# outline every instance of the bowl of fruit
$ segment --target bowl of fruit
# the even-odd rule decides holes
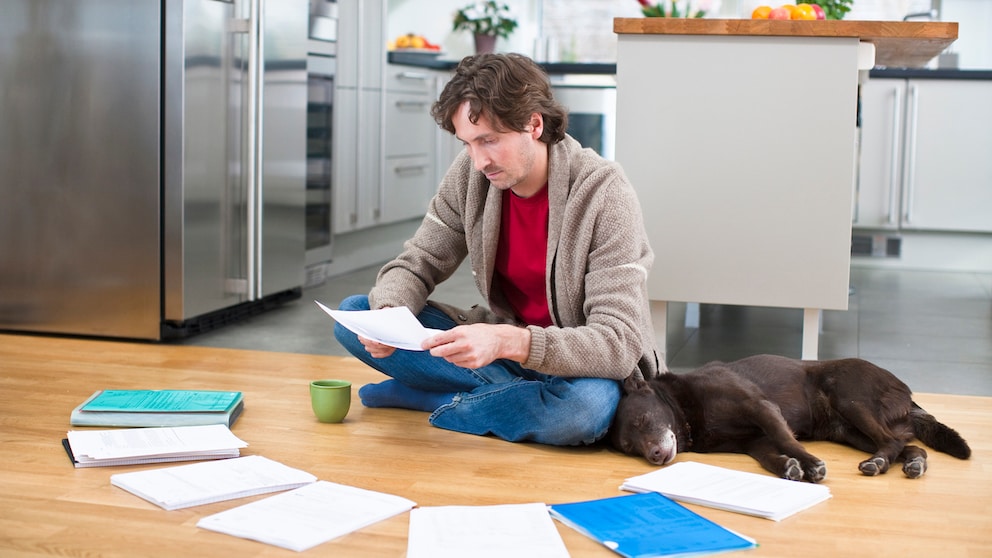
[[[441,54],[441,46],[430,42],[425,36],[412,33],[408,33],[399,36],[395,39],[387,43],[387,49],[392,52],[401,53],[405,55],[422,56],[431,58],[435,58]]]
[[[793,4],[786,4],[776,7],[769,5],[761,5],[754,9],[751,15],[751,19],[805,20],[821,20],[828,19],[837,20],[842,19],[849,10],[853,0],[809,0]]]

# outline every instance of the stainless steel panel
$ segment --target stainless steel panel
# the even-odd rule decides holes
[[[160,3],[152,0],[3,0],[0,22],[0,329],[157,339],[159,318],[159,193]]]
[[[246,119],[248,35],[238,29],[234,4],[212,0],[168,0],[165,4],[164,178],[165,192],[163,299],[165,320],[181,321],[248,300],[247,211],[249,193],[246,178]]]
[[[306,0],[224,2],[215,0],[168,0],[166,4],[165,76],[165,248],[164,305],[166,321],[182,321],[303,285],[305,246],[304,235],[307,6]]]
[[[332,204],[334,192],[333,183],[333,154],[334,106],[336,61],[334,57],[316,55],[311,52],[308,58],[308,83],[306,148],[307,166],[306,189],[306,265],[322,264],[331,260],[333,252],[333,219]]]
[[[307,52],[308,0],[271,0],[262,5],[263,27],[261,48],[263,55],[261,113],[261,254],[259,260],[259,295],[264,296],[303,285],[305,262],[305,194],[306,168]]]

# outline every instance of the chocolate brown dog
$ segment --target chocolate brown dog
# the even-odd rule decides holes
[[[759,355],[728,363],[712,362],[688,374],[662,374],[648,381],[628,378],[609,434],[612,444],[625,454],[644,456],[651,464],[666,465],[681,451],[747,453],[769,471],[786,479],[819,482],[827,475],[824,462],[808,452],[798,440],[834,441],[873,454],[858,465],[861,473],[871,476],[885,473],[892,462],[903,461],[903,473],[910,478],[922,477],[927,468],[927,451],[909,443],[917,438],[932,448],[964,460],[972,453],[964,439],[955,431],[935,419],[913,401],[910,389],[890,372],[862,359],[803,361],[772,355]]]

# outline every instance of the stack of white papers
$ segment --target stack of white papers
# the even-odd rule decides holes
[[[316,477],[306,472],[289,467],[261,456],[249,456],[239,458],[112,475],[110,483],[168,510],[172,510],[266,493],[296,488],[317,481]]]
[[[240,448],[247,447],[247,443],[233,435],[227,426],[219,424],[200,426],[120,429],[106,430],[68,431],[64,446],[76,467],[90,467],[224,458],[240,456]]]
[[[517,558],[568,558],[569,554],[550,516],[546,505],[541,503],[485,506],[447,506],[418,508],[411,511],[408,542],[407,558],[503,558],[510,556]]]
[[[198,527],[269,544],[296,551],[303,551],[322,543],[409,510],[415,506],[415,502],[396,496],[324,481],[318,481],[295,490],[260,500],[203,518],[197,523]]]
[[[658,492],[675,500],[771,519],[777,521],[831,498],[829,488],[823,485],[794,481],[758,474],[739,471],[693,462],[679,462],[646,474],[626,479],[620,488],[632,492]]]

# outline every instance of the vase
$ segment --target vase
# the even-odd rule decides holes
[[[476,34],[474,36],[476,54],[491,53],[495,51],[495,45],[497,37],[496,35]]]

